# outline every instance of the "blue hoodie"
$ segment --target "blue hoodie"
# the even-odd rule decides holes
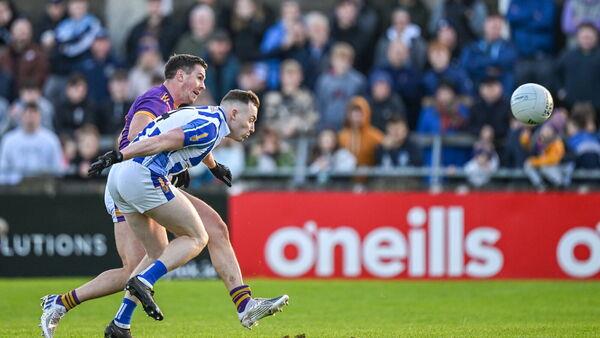
[[[556,5],[554,0],[512,0],[507,13],[506,18],[510,25],[511,30],[512,40],[518,51],[520,57],[531,57],[538,53],[553,54],[554,44],[555,39],[554,35],[556,23]]]

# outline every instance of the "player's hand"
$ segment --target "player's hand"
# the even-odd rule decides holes
[[[123,161],[123,156],[121,152],[116,150],[112,150],[98,157],[95,162],[92,163],[88,171],[88,176],[99,176],[104,169],[109,167],[114,164]]]
[[[230,169],[226,166],[217,162],[216,161],[216,166],[210,169],[211,173],[218,179],[225,183],[228,187],[231,187],[232,175]]]
[[[189,187],[190,181],[190,176],[188,170],[185,170],[176,175],[172,176],[171,181],[171,182],[174,186],[178,188],[182,187],[186,188]]]

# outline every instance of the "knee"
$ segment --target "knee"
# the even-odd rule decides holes
[[[209,236],[207,232],[203,229],[193,236],[190,237],[193,241],[194,245],[198,251],[200,251],[207,245],[209,238]]]

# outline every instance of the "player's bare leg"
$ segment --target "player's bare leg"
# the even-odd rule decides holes
[[[160,256],[147,268],[139,274],[128,281],[126,285],[127,292],[114,320],[109,325],[104,334],[110,336],[117,327],[124,331],[128,332],[133,311],[137,305],[131,298],[131,295],[140,301],[148,315],[157,320],[163,320],[163,315],[153,298],[153,286],[156,281],[168,272],[180,266],[199,254],[208,241],[208,236],[205,230],[201,219],[189,200],[184,197],[180,191],[174,190],[175,198],[160,206],[150,210],[144,215],[137,213],[131,213],[124,215],[137,237],[148,252],[153,252],[155,243],[148,227],[150,217],[166,227],[170,231],[178,237],[169,243]]]
[[[230,241],[228,228],[226,224],[215,210],[207,204],[198,198],[182,190],[181,191],[190,201],[202,219],[209,237],[208,248],[213,266],[223,281],[228,291],[237,310],[239,320],[244,327],[251,328],[258,320],[282,310],[283,306],[287,304],[289,297],[284,295],[270,299],[258,298],[252,298],[250,287],[244,284],[242,274],[233,248]]]
[[[62,295],[49,295],[42,298],[43,313],[42,313],[40,326],[45,337],[53,337],[54,332],[61,318],[68,311],[83,302],[115,293],[123,290],[127,281],[140,263],[145,254],[144,248],[126,222],[122,221],[114,224],[115,241],[118,253],[122,262],[122,267],[105,271],[90,281],[83,285]],[[168,242],[165,229],[154,222],[149,225],[151,233],[152,233],[157,243],[162,246],[159,253],[160,254]],[[147,260],[146,266],[150,264],[151,260]]]

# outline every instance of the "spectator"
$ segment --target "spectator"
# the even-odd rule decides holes
[[[8,45],[11,40],[11,28],[14,22],[19,16],[16,10],[14,3],[10,0],[0,0],[0,47]]]
[[[348,172],[354,170],[357,162],[355,156],[348,150],[339,146],[337,139],[336,132],[330,129],[325,129],[319,133],[316,146],[314,147],[310,162],[309,173],[317,175],[317,180],[321,185],[328,181],[330,172]]]
[[[308,41],[307,50],[308,48],[308,56],[307,65],[304,69],[306,87],[314,90],[318,76],[322,73],[326,72],[328,65],[329,53],[331,46],[330,32],[329,25],[329,21],[326,16],[319,12],[314,11],[307,14],[305,20],[307,29]]]
[[[264,32],[269,22],[269,12],[267,7],[263,6],[261,2],[257,2],[257,0],[234,0],[232,8],[233,8],[230,28],[234,49],[234,53],[241,62],[252,62],[258,60],[261,54],[260,49],[256,46],[260,46]]]
[[[552,70],[555,39],[556,5],[554,0],[511,0],[506,17],[510,25],[512,40],[517,50],[519,58],[517,60],[515,68],[515,75],[517,84],[531,82],[538,83],[549,88],[553,88]]]
[[[278,87],[280,59],[278,55],[282,50],[290,48],[296,43],[297,35],[297,24],[301,19],[301,12],[299,4],[296,0],[286,0],[281,3],[280,12],[280,19],[273,25],[266,30],[264,37],[260,45],[260,49],[263,56],[267,59],[268,71],[267,86],[272,89]]]
[[[103,30],[99,32],[94,41],[91,48],[92,57],[81,64],[80,71],[86,78],[88,85],[90,99],[98,103],[108,100],[110,96],[108,86],[109,79],[116,70],[125,65],[112,53],[112,46],[107,31]]]
[[[129,75],[130,91],[133,97],[137,97],[152,87],[152,79],[155,74],[161,74],[164,66],[157,41],[149,36],[140,41],[139,52],[137,53],[139,57],[134,68],[131,69]]]
[[[463,51],[461,57],[462,65],[475,85],[478,86],[482,79],[488,75],[499,77],[502,83],[505,94],[511,93],[514,85],[514,76],[513,69],[517,56],[517,52],[510,42],[502,38],[502,33],[504,26],[504,20],[501,16],[495,15],[491,15],[485,21],[484,38],[467,46]]]
[[[59,23],[67,17],[67,8],[65,4],[66,0],[48,0],[45,6],[45,11],[41,19],[34,25],[36,38],[46,50],[50,50],[55,45],[55,30]]]
[[[373,31],[361,24],[359,20],[360,8],[360,4],[358,0],[338,0],[335,6],[334,13],[334,18],[332,23],[331,36],[334,41],[347,43],[351,45],[356,55],[356,61],[355,65],[356,69],[364,73],[370,68],[373,58],[372,47],[375,36]]]
[[[181,30],[181,27],[173,20],[171,16],[167,15],[164,11],[161,0],[147,0],[147,9],[148,15],[132,28],[126,42],[127,61],[128,65],[134,65],[139,58],[140,47],[146,44],[146,38],[149,36],[153,37],[158,43],[159,49],[162,59],[168,59],[171,54]]]
[[[459,50],[460,49],[481,37],[484,31],[484,22],[488,16],[487,11],[487,7],[482,0],[446,0],[438,2],[433,8],[429,23],[430,32],[434,33],[440,21],[444,20],[454,27],[457,34]]]
[[[11,98],[14,98],[18,94],[17,90],[27,83],[31,82],[38,86],[42,86],[48,74],[49,66],[47,55],[41,47],[32,40],[33,29],[30,21],[24,18],[20,18],[15,20],[11,28],[12,37],[7,48],[2,51],[0,55],[0,63],[5,73],[10,75],[14,81],[12,85],[13,91]]]
[[[417,129],[419,133],[431,135],[444,135],[453,134],[467,130],[467,121],[469,113],[468,109],[458,100],[452,84],[448,83],[441,83],[436,92],[433,104],[424,107],[420,114]],[[469,152],[462,148],[451,146],[442,146],[442,165],[449,166],[463,166],[468,158]],[[426,165],[431,165],[431,148],[426,148],[424,152],[424,161]]]
[[[57,132],[72,135],[75,130],[86,124],[97,124],[95,107],[91,101],[87,98],[88,90],[88,86],[86,80],[81,74],[75,73],[68,79],[66,90],[66,98],[56,109]]]
[[[562,14],[562,20],[561,24],[563,33],[572,39],[577,33],[581,24],[588,23],[594,26],[598,30],[600,30],[600,2],[593,0],[565,0],[564,2]]]
[[[332,129],[338,131],[342,128],[346,106],[351,97],[361,94],[365,92],[366,81],[363,75],[352,67],[354,56],[354,51],[350,45],[346,43],[336,43],[332,48],[331,57],[331,71],[323,74],[317,79],[316,90],[315,89],[317,106],[320,116],[318,129]]]
[[[392,40],[401,40],[410,50],[410,64],[418,69],[423,69],[426,51],[426,44],[421,35],[421,29],[416,25],[411,22],[411,18],[409,12],[403,8],[396,8],[392,14],[392,24],[378,41],[376,49],[375,60],[375,65],[381,65],[386,63],[387,59],[387,50]]]
[[[210,92],[216,101],[220,101],[228,91],[235,88],[240,67],[239,61],[232,52],[231,40],[225,31],[216,31],[211,37],[208,42],[208,53],[206,57],[206,61],[211,71],[207,73],[206,82],[206,87]]]
[[[11,113],[14,123],[10,128],[16,126],[17,122],[21,120],[21,117],[27,105],[32,103],[37,105],[41,115],[41,126],[49,130],[54,131],[55,108],[49,100],[42,96],[41,88],[32,82],[25,82],[19,91],[19,98],[13,102],[11,109]]]
[[[559,99],[564,100],[568,106],[572,106],[575,102],[582,101],[590,101],[598,112],[600,108],[600,72],[600,49],[598,46],[598,31],[592,24],[581,24],[577,31],[577,47],[564,52],[558,63],[559,90],[558,95]]]
[[[183,54],[204,55],[207,49],[206,47],[209,37],[213,34],[215,27],[215,14],[213,10],[209,5],[199,4],[192,9],[189,15],[189,21],[190,31],[181,36],[177,42],[174,51],[177,54]]]
[[[485,185],[490,181],[492,173],[496,172],[499,166],[499,159],[498,155],[494,149],[494,130],[488,124],[481,129],[478,141],[474,144],[473,151],[473,157],[470,161],[466,163],[464,169],[469,183],[477,188]]]
[[[473,90],[471,81],[462,67],[458,64],[451,63],[451,53],[448,47],[438,42],[432,42],[428,48],[428,61],[431,68],[423,75],[423,82],[424,94],[427,96],[433,96],[440,82],[444,81],[448,81],[453,83],[459,95],[468,96],[472,95]]]
[[[126,71],[122,70],[118,70],[111,75],[108,86],[110,95],[109,99],[99,102],[99,111],[98,117],[100,121],[99,125],[101,133],[105,135],[117,135],[122,129],[125,116],[129,109],[132,103],[129,96],[129,83]]]
[[[409,139],[409,130],[406,120],[399,118],[392,118],[387,122],[386,129],[386,133],[381,143],[376,150],[376,161],[377,165],[386,168],[413,166],[422,166],[421,151],[417,145]]]
[[[406,105],[407,111],[407,120],[411,129],[415,126],[421,103],[422,92],[421,87],[421,74],[416,68],[411,66],[409,60],[409,49],[401,40],[393,40],[388,47],[387,56],[387,63],[379,69],[389,74],[392,78],[394,85],[394,91],[398,92]]]
[[[188,7],[183,7],[183,10],[176,14],[176,20],[183,22],[188,20],[191,12],[196,8],[200,6],[207,6],[212,10],[214,18],[214,27],[219,29],[226,30],[230,27],[230,23],[232,14],[232,10],[230,4],[226,4],[221,1],[215,0],[196,0]],[[194,29],[191,26],[189,23],[189,27],[186,27],[185,32],[186,33]]]
[[[68,5],[68,11],[69,17],[58,24],[55,31],[56,37],[56,50],[58,54],[56,73],[65,75],[78,68],[78,64],[91,57],[90,51],[95,38],[102,29],[101,21],[92,14],[88,13],[88,6],[89,4],[87,0],[69,0]]]
[[[570,118],[567,124],[567,132],[568,136],[567,141],[568,150],[572,158],[576,168],[587,169],[600,169],[600,143],[597,137],[595,127],[592,122],[595,114],[591,105],[587,103],[581,104],[575,104]]]
[[[399,0],[395,1],[390,1],[389,6],[384,7],[382,13],[392,13],[395,8],[402,8],[406,10],[409,14],[412,22],[419,27],[427,27],[429,21],[430,15],[430,11],[428,7],[423,0]],[[389,17],[386,17],[383,24],[380,28],[384,29],[389,26],[390,22]],[[429,32],[423,31],[422,33],[426,34]]]
[[[374,71],[370,77],[370,91],[368,100],[373,112],[372,121],[373,126],[381,130],[385,130],[388,121],[395,118],[405,118],[406,114],[406,108],[402,99],[397,93],[393,91],[393,82],[391,77],[388,73],[381,71]]]
[[[281,85],[281,90],[268,92],[265,96],[264,103],[264,107],[262,111],[263,126],[267,126],[279,131],[284,139],[300,135],[304,135],[314,133],[318,118],[318,114],[315,109],[313,96],[311,92],[301,88],[302,79],[303,75],[301,66],[297,61],[289,59],[284,61],[281,65],[280,79]]]
[[[261,103],[263,100],[263,96],[265,92],[266,88],[266,75],[267,71],[265,66],[259,63],[247,63],[242,66],[238,75],[237,80],[240,89],[253,91],[259,98]],[[260,118],[257,122],[257,129],[259,129],[258,127],[262,122]]]
[[[565,147],[555,128],[549,123],[544,123],[541,127],[538,139],[532,142],[528,133],[523,134],[521,138],[521,144],[532,151],[534,155],[527,158],[524,167],[525,172],[529,178],[531,183],[538,189],[542,190],[546,188],[542,178],[547,178],[554,186],[558,187],[563,185],[565,181],[565,171],[560,163],[565,154]]]
[[[460,54],[463,46],[458,45],[457,33],[454,27],[444,19],[438,23],[438,27],[433,41],[434,41],[448,48],[451,53],[451,63],[457,62],[460,58]]]
[[[384,137],[383,132],[371,125],[371,109],[366,99],[358,96],[352,98],[347,107],[347,113],[345,127],[339,133],[339,142],[340,146],[350,151],[357,158],[357,165],[362,166],[374,166],[376,163],[375,152],[378,145],[380,145]]]
[[[87,124],[76,130],[75,134],[76,146],[76,155],[71,164],[71,173],[74,177],[82,179],[89,179],[88,173],[91,163],[93,163],[100,154],[100,135],[97,128],[93,125]]]
[[[282,141],[280,136],[274,129],[263,129],[260,138],[260,143],[256,144],[251,151],[248,161],[248,166],[253,167],[257,170],[264,173],[271,173],[277,171],[278,168],[294,166],[294,157],[290,147],[286,142]]]
[[[498,79],[494,77],[486,77],[479,86],[479,97],[472,108],[468,123],[469,132],[475,136],[479,135],[484,126],[490,127],[497,141],[506,137],[509,127],[509,121],[511,114],[509,101],[503,94],[502,85]]]
[[[62,161],[62,153],[58,138],[52,131],[48,130],[41,126],[41,118],[39,108],[33,103],[28,103],[22,115],[21,126],[17,129],[6,134],[2,140],[0,147],[0,184],[17,184],[25,177],[44,175],[59,175],[63,172]]]

